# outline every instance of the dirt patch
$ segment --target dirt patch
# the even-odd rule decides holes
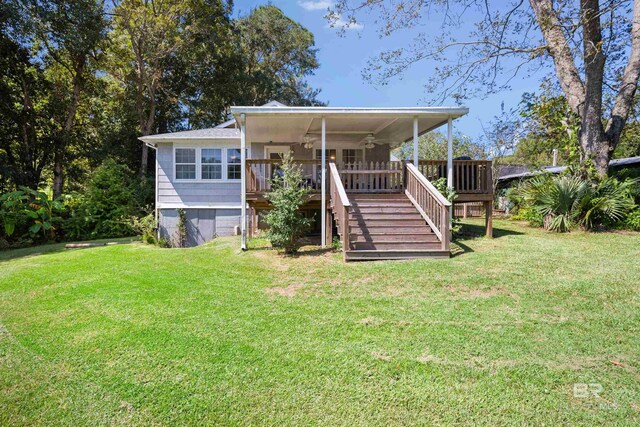
[[[372,317],[367,317],[362,319],[357,323],[359,323],[366,326],[379,326],[383,324],[385,322],[381,319],[377,318],[370,316]]]
[[[463,285],[445,285],[444,289],[464,298],[475,299],[491,298],[499,295],[503,295],[511,297],[517,300],[517,296],[509,292],[505,289],[501,287],[492,287],[484,289],[475,288],[471,288],[467,286]]]
[[[371,353],[372,357],[378,360],[387,361],[387,362],[392,360],[392,357],[387,354],[383,352],[377,352],[377,351]]]
[[[281,296],[292,297],[296,296],[297,292],[306,286],[304,284],[294,283],[296,284],[291,284],[285,287],[278,287],[268,288],[264,290],[268,294],[278,295]]]

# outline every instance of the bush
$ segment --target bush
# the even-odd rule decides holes
[[[307,200],[310,190],[304,183],[303,175],[299,167],[293,163],[291,155],[287,153],[284,157],[281,167],[282,173],[276,174],[271,182],[272,189],[266,196],[273,208],[265,215],[265,221],[268,225],[267,237],[271,242],[272,246],[283,249],[286,254],[296,253],[299,248],[298,240],[311,228],[312,219],[306,217],[300,212],[300,208]]]
[[[0,196],[0,222],[2,222],[2,231],[3,247],[23,246],[34,241],[48,241],[59,237],[59,230],[62,219],[61,215],[64,211],[64,207],[59,199],[51,200],[46,193],[21,186],[19,190]]]
[[[143,208],[141,201],[144,196],[145,187],[130,169],[112,160],[106,160],[93,174],[87,183],[85,192],[81,194],[73,194],[66,199],[66,205],[69,211],[69,219],[66,223],[66,230],[71,238],[80,239],[90,239],[110,237],[123,237],[135,235],[137,231],[133,228],[131,218],[145,215],[149,209]]]
[[[134,216],[130,217],[128,221],[128,226],[133,230],[140,236],[142,241],[149,244],[154,244],[158,243],[156,237],[157,223],[154,212],[142,217],[138,217]]]
[[[533,207],[529,206],[521,206],[516,213],[511,216],[511,219],[515,220],[526,221],[533,227],[542,227],[544,224],[544,216]]]
[[[553,231],[562,232],[570,231],[575,225],[580,225],[587,229],[612,226],[624,219],[635,206],[634,199],[638,185],[639,179],[627,179],[623,181],[610,177],[594,184],[579,177],[570,175],[556,176],[543,175],[533,178],[510,193],[510,199],[520,207],[514,219],[527,219],[534,225],[544,224],[545,228]]]
[[[636,207],[633,211],[629,212],[624,220],[619,223],[619,228],[635,231],[640,231],[640,207]]]

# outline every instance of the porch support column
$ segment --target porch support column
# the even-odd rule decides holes
[[[322,117],[321,122],[321,246],[325,248],[327,244],[326,233],[327,222],[326,215],[326,121],[325,117]]]
[[[241,160],[241,250],[247,250],[247,217],[246,202],[247,204],[246,195],[246,118],[245,114],[241,114],[240,125]]]
[[[413,119],[413,162],[415,167],[419,169],[419,149],[418,138],[419,140],[418,133],[418,118],[416,115]]]
[[[451,189],[454,187],[453,184],[453,145],[452,137],[453,139],[452,130],[452,119],[449,115],[447,126],[447,187]],[[450,219],[454,218],[453,217],[453,205],[450,210]]]

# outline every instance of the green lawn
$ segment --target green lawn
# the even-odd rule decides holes
[[[473,237],[481,232],[480,222],[466,223],[467,236],[454,245],[457,255],[449,260],[394,261],[343,264],[340,254],[309,250],[296,258],[283,258],[261,247],[240,254],[237,238],[223,238],[199,248],[177,250],[134,244],[68,251],[57,245],[0,253],[0,424],[131,425],[169,424],[318,425],[462,424],[475,425],[639,425],[640,413],[640,233],[550,234],[505,221],[495,221],[497,239]],[[592,384],[589,397],[574,394],[575,384]]]

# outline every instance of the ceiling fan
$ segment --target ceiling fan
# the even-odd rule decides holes
[[[375,137],[373,133],[369,133],[364,139],[365,145],[364,143],[365,148],[370,149],[374,148],[375,145],[379,145],[387,143],[392,143],[391,141],[384,139],[379,139]]]
[[[302,145],[305,149],[312,149],[313,147],[313,143],[315,140],[315,138],[311,136],[308,133],[304,135]]]

